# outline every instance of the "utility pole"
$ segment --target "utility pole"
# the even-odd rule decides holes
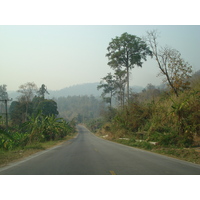
[[[7,104],[8,101],[12,101],[12,99],[6,99],[4,100],[0,100],[0,101],[4,101],[5,102],[6,116],[6,130],[8,130],[8,117]]]

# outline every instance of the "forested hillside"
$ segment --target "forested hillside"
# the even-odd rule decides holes
[[[87,121],[93,119],[99,118],[101,113],[104,109],[105,107],[105,103],[103,103],[101,99],[93,96],[89,96],[83,95],[85,96],[76,96],[60,97],[54,100],[57,102],[58,107],[59,115],[67,120],[69,120],[76,119],[78,123],[86,122]]]
[[[100,84],[98,82],[94,83],[85,83],[77,85],[70,86],[59,90],[49,90],[48,88],[49,94],[46,94],[46,98],[49,99],[62,97],[75,96],[91,96],[91,95],[95,97],[100,97],[102,92],[102,90],[97,90],[97,86]],[[10,98],[14,99],[12,100],[17,100],[19,93],[16,91],[7,91],[8,94]],[[143,88],[142,86],[131,86],[131,90],[135,92],[141,92]]]
[[[99,96],[101,95],[101,91],[99,91],[95,88],[97,87],[98,83],[85,83],[83,84],[75,85],[64,88],[60,90],[55,91],[51,90],[50,91],[50,95],[48,95],[52,98],[55,97],[55,98],[71,96],[82,96],[86,95],[88,96],[92,95],[95,96]]]

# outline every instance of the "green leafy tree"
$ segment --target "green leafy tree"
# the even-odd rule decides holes
[[[29,102],[28,110],[26,111],[26,103],[22,101],[13,101],[9,109],[11,119],[13,124],[17,124],[19,125],[28,120],[29,119],[28,117],[26,121],[25,118],[26,113],[29,115],[27,116],[35,116],[35,118],[38,114],[38,112],[40,112],[45,116],[49,116],[53,115],[56,116],[59,114],[57,108],[57,103],[55,102],[56,101],[43,99],[43,97],[39,97],[35,96],[31,102]]]
[[[57,108],[57,103],[55,101],[51,100],[45,100],[41,101],[38,105],[36,109],[36,111],[42,111],[42,114],[46,116],[50,116],[53,115],[55,116],[59,114]]]
[[[13,124],[18,125],[22,124],[23,123],[27,120],[27,115],[31,115],[32,114],[32,110],[31,101],[29,104],[28,109],[27,111],[27,106],[25,102],[15,101],[13,101],[10,106],[9,109],[10,117],[12,121]]]
[[[125,67],[127,75],[127,99],[129,102],[129,76],[130,70],[136,66],[141,67],[142,67],[143,62],[141,61],[145,60],[146,62],[146,58],[148,55],[152,56],[152,53],[146,43],[140,38],[134,35],[129,34],[125,32],[119,37],[117,37],[110,42],[108,48],[107,47],[108,53],[105,55],[107,56],[109,61],[108,64],[111,68],[115,69],[119,69],[120,68]]]
[[[112,97],[114,96],[115,92],[115,83],[114,76],[110,73],[108,73],[106,77],[102,78],[102,82],[101,80],[99,87],[98,85],[97,88],[98,90],[102,88],[103,88],[103,91],[102,96],[106,103],[110,103],[110,108],[112,104]],[[109,97],[108,97],[105,95],[109,94]]]
[[[21,103],[17,101],[13,101],[10,106],[9,110],[10,114],[10,118],[11,118],[13,124],[20,124],[22,123],[24,118],[23,113],[25,113],[25,104],[21,104]]]

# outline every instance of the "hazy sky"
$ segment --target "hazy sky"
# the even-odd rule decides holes
[[[47,86],[49,90],[58,90],[73,85],[92,82],[100,82],[101,78],[113,71],[107,64],[108,60],[106,56],[108,45],[112,38],[119,36],[125,32],[141,37],[146,35],[146,31],[156,29],[160,32],[159,44],[163,46],[167,45],[176,49],[181,53],[183,58],[193,66],[194,71],[200,70],[199,60],[200,44],[200,26],[170,26],[120,25],[109,25],[105,26],[97,25],[77,25],[35,26],[31,25],[19,26],[8,26],[0,25],[0,72],[1,74],[0,85],[7,84],[7,90],[17,90],[20,85],[29,82],[35,82],[39,88],[43,83]],[[135,67],[132,71],[130,85],[136,85],[145,86],[149,83],[157,85],[162,82],[160,77],[156,77],[159,71],[156,62],[150,58],[144,63],[143,68]]]

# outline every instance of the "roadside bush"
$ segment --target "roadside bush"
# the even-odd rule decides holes
[[[159,145],[165,146],[169,146],[184,147],[191,147],[193,142],[193,139],[189,137],[181,135],[175,134],[165,134],[161,136],[159,140]]]
[[[155,132],[151,134],[147,140],[150,141],[156,141],[154,142],[160,141],[161,136],[162,138],[162,133],[155,131]]]
[[[113,118],[110,122],[111,125],[110,130],[114,138],[121,137],[127,137],[129,138],[134,135],[135,136],[145,132],[145,140],[159,142],[160,145],[168,146],[185,147],[190,147],[198,142],[194,140],[200,136],[200,81],[199,77],[193,84],[191,88],[186,90],[180,91],[178,97],[167,90],[152,98],[141,98],[144,92],[137,94],[137,98],[132,98],[128,105],[127,105],[122,108],[116,109],[116,112]]]
[[[148,150],[152,150],[153,149],[153,145],[148,142],[144,141],[140,142],[135,142],[133,146],[136,147],[142,148]]]
[[[138,102],[135,102],[131,103],[122,110],[120,108],[116,114],[113,120],[113,127],[116,129],[120,129],[127,130],[125,131],[129,134],[130,133],[138,132],[139,129],[144,129],[146,123],[147,125],[148,123],[152,113],[152,110],[149,105],[151,104],[140,103]]]
[[[163,134],[159,139],[159,145],[166,146],[176,146],[178,142],[178,138],[176,134]]]
[[[10,131],[7,131],[0,129],[0,149],[5,150],[11,150],[16,148],[19,147],[23,148],[27,145],[34,144],[38,142],[42,142],[52,140],[56,140],[61,139],[75,130],[74,129],[75,124],[72,122],[67,122],[63,119],[61,118],[57,118],[54,116],[45,116],[40,113],[39,112],[37,116],[33,116],[26,122],[21,125],[18,129],[13,127]]]
[[[105,122],[104,123],[103,119],[99,118],[100,119],[93,119],[86,122],[86,124],[87,128],[93,132],[95,132],[100,129],[101,129],[103,125]]]
[[[0,130],[0,148],[3,150],[10,150],[16,148],[20,146],[22,147],[26,145],[28,141],[28,135],[26,134],[22,134],[17,132],[13,133],[8,131],[2,130]]]

